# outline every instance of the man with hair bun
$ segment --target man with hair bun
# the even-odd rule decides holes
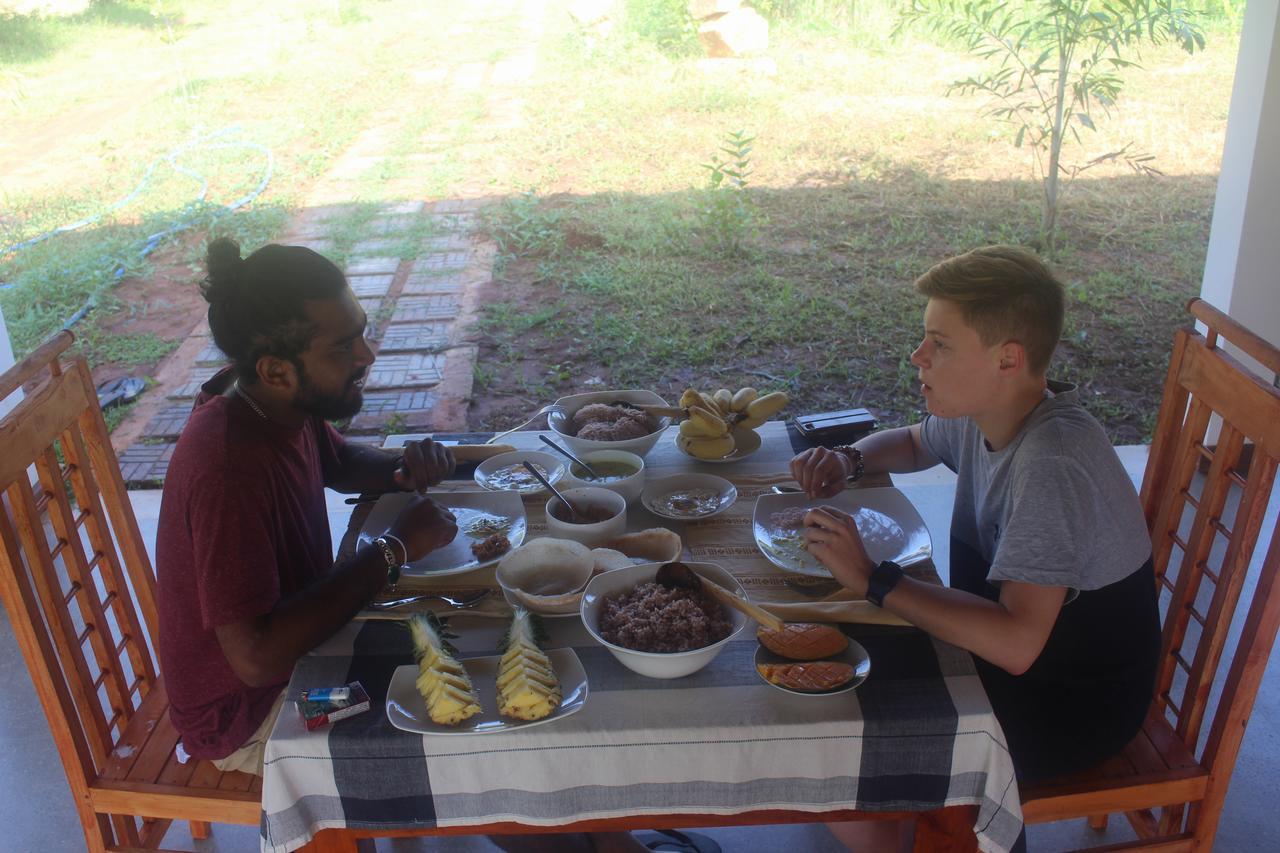
[[[212,760],[220,769],[262,774],[263,746],[284,700],[283,691],[297,660],[348,622],[361,607],[398,576],[400,566],[450,542],[457,533],[454,516],[424,493],[455,469],[448,448],[430,441],[408,443],[400,456],[346,442],[326,420],[346,418],[361,410],[363,380],[375,358],[364,336],[367,318],[338,267],[304,246],[267,245],[242,260],[237,243],[221,238],[207,247],[208,276],[201,285],[214,341],[232,363],[203,385],[173,455],[165,481],[157,539],[159,653],[171,706],[170,715],[187,755]],[[416,491],[384,537],[358,549],[352,558],[334,564],[324,487],[344,492]]]
[[[1019,781],[1033,781],[1088,768],[1119,752],[1138,731],[1151,701],[1161,638],[1149,535],[1137,493],[1101,426],[1081,405],[1075,387],[1045,376],[1064,324],[1064,288],[1042,261],[1021,249],[992,245],[943,261],[918,278],[915,288],[928,299],[924,312],[924,338],[911,355],[928,413],[920,424],[877,432],[848,447],[807,449],[793,459],[790,470],[811,499],[834,496],[864,473],[918,472],[941,462],[958,475],[950,545],[950,589],[910,579],[893,562],[872,563],[850,515],[829,506],[810,510],[805,517],[807,548],[843,585],[937,637],[974,653],[977,668],[1003,730]],[[861,849],[893,846],[910,833],[895,825],[833,825],[838,838]]]

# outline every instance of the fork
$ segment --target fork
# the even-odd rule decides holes
[[[460,596],[452,596],[440,593],[427,593],[417,594],[389,601],[370,603],[366,609],[374,611],[385,611],[420,601],[432,599],[438,599],[457,609],[466,609],[476,606],[492,592],[488,589],[482,589]]]

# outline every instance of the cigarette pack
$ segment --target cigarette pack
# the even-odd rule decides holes
[[[370,698],[360,683],[356,681],[349,684],[349,695],[346,699],[318,701],[308,699],[306,691],[296,703],[308,730],[314,730],[338,721],[367,711],[370,707]]]

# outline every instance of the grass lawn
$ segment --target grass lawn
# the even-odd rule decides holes
[[[593,377],[608,387],[650,387],[674,401],[684,387],[787,389],[794,401],[788,413],[866,406],[889,426],[918,420],[921,404],[908,354],[919,340],[922,303],[911,282],[934,262],[985,243],[1036,244],[1040,196],[1028,152],[1014,147],[1012,131],[980,115],[982,99],[943,96],[949,82],[975,69],[969,56],[908,37],[897,43],[851,44],[846,33],[782,26],[770,34],[775,75],[707,75],[695,62],[612,41],[588,51],[572,33],[545,54],[544,78],[527,100],[532,125],[549,131],[528,137],[516,155],[531,190],[491,211],[490,228],[504,250],[505,266],[486,313],[484,356],[476,374],[487,404],[476,425],[503,424],[540,401],[579,389]],[[1212,31],[1209,50],[1191,57],[1173,48],[1148,50],[1112,117],[1067,156],[1088,159],[1130,143],[1153,156],[1162,176],[1143,177],[1110,164],[1086,171],[1065,195],[1056,268],[1070,287],[1069,319],[1054,375],[1080,383],[1085,400],[1117,442],[1141,442],[1151,433],[1173,329],[1186,322],[1183,304],[1199,290],[1235,58],[1236,36]],[[755,135],[742,208],[726,207],[725,190],[708,191],[705,167],[730,131]]]
[[[270,239],[305,205],[308,189],[364,130],[382,131],[342,214],[321,235],[339,262],[351,255],[384,202],[482,193],[494,199],[484,219],[501,252],[498,273],[484,295],[473,426],[506,426],[549,399],[593,384],[651,387],[673,400],[685,386],[787,388],[794,412],[864,405],[890,425],[918,418],[919,400],[906,358],[919,335],[921,303],[910,282],[936,260],[986,242],[1034,243],[1040,200],[1030,158],[1005,127],[981,116],[981,99],[944,96],[948,84],[976,68],[969,55],[910,35],[890,39],[894,3],[861,3],[856,21],[818,13],[775,22],[771,34],[772,74],[710,71],[700,65],[668,0],[624,0],[630,14],[605,38],[582,33],[557,0],[530,26],[517,0],[470,4],[405,0],[141,2],[102,2],[72,21],[0,22],[0,176],[0,249],[104,209],[136,188],[152,163],[159,163],[139,197],[93,224],[0,259],[0,299],[17,351],[27,351],[91,298],[100,305],[76,329],[94,367],[145,373],[198,322],[202,305],[190,297],[205,236],[228,233],[250,248]],[[1190,57],[1173,48],[1148,50],[1113,114],[1068,158],[1087,159],[1128,144],[1154,155],[1162,176],[1141,177],[1113,164],[1091,169],[1066,194],[1056,263],[1073,300],[1058,373],[1083,385],[1086,399],[1117,441],[1141,441],[1150,431],[1173,327],[1183,323],[1182,304],[1199,289],[1238,40],[1231,26],[1211,28],[1208,50]],[[438,84],[441,69],[488,65],[530,47],[538,57],[531,79],[503,84],[499,95],[519,105],[520,124],[495,132],[485,94]],[[746,191],[707,191],[707,163],[734,130],[755,136]],[[424,221],[409,221],[393,252],[411,258],[430,234]],[[142,258],[146,236],[188,220],[193,225]],[[267,189],[233,214],[222,206],[255,191],[267,169],[264,147],[274,158]]]

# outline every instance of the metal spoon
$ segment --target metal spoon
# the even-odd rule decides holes
[[[521,463],[534,477],[556,497],[562,502],[569,511],[570,515],[570,521],[574,523],[582,523],[577,521],[579,514],[571,502],[568,501],[530,462],[526,460]]]
[[[705,591],[723,604],[739,611],[750,617],[760,624],[772,630],[782,630],[784,625],[782,620],[752,603],[736,595],[710,579],[700,576],[684,563],[678,562],[668,562],[659,567],[654,581],[661,586],[671,589],[684,588],[697,592]]]
[[[577,464],[584,468],[592,480],[600,479],[600,475],[587,463],[577,457],[561,446],[544,435],[538,435],[541,441],[566,457],[572,462]]]
[[[376,611],[386,611],[408,604],[430,599],[438,599],[455,608],[464,609],[476,606],[484,599],[490,595],[492,591],[488,589],[482,589],[460,596],[452,596],[441,593],[422,593],[388,601],[370,603],[366,609]]]

